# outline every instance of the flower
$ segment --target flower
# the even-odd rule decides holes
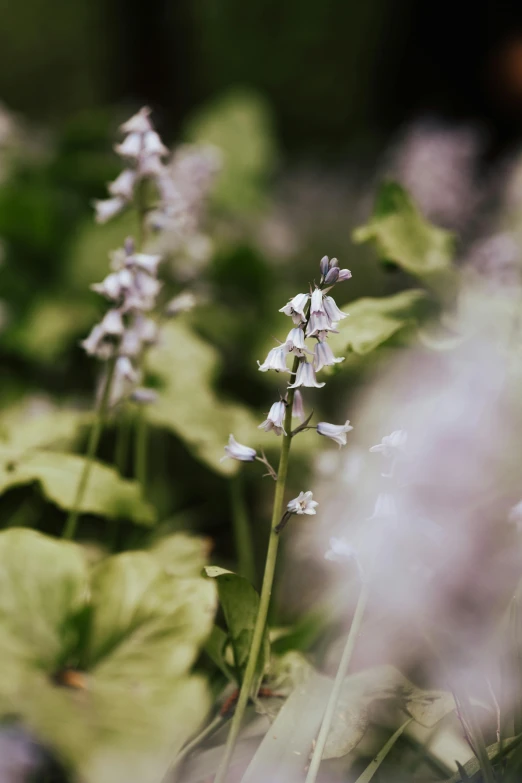
[[[229,458],[230,458],[240,461],[251,462],[256,459],[256,450],[237,442],[232,434],[230,434],[228,443],[224,448],[226,453],[224,457],[221,458],[220,463]]]
[[[170,317],[176,316],[181,313],[190,311],[196,304],[196,297],[190,292],[186,290],[169,301],[165,308],[165,314]]]
[[[126,204],[126,200],[120,196],[117,196],[110,199],[102,200],[94,200],[93,204],[94,204],[96,214],[95,216],[96,222],[102,224],[107,222],[122,211]]]
[[[395,457],[403,451],[408,437],[407,432],[403,430],[392,431],[391,434],[383,437],[381,443],[371,447],[369,451],[373,453],[382,453],[385,458]]]
[[[386,521],[386,520],[391,521],[397,519],[397,511],[395,499],[392,494],[386,492],[384,493],[379,493],[375,505],[373,515],[369,518],[372,519]]]
[[[316,378],[313,365],[304,360],[299,363],[294,384],[291,385],[287,388],[295,388],[302,386],[321,388],[326,384],[324,383],[319,383]]]
[[[316,287],[312,294],[311,299],[310,314],[324,314],[325,312],[323,305],[323,291],[319,288]]]
[[[155,402],[158,396],[156,391],[149,388],[141,387],[136,389],[131,393],[130,398],[132,401],[142,405],[150,404]]]
[[[306,320],[305,312],[305,308],[310,297],[309,294],[300,293],[295,296],[282,308],[278,311],[290,316],[291,316],[295,324],[300,324]]]
[[[335,284],[338,280],[340,271],[338,266],[333,266],[328,272],[325,277],[325,282],[327,285],[331,285]]]
[[[260,424],[258,428],[267,431],[274,430],[276,435],[286,434],[284,427],[284,421],[286,409],[285,401],[278,401],[272,405],[269,412],[266,420]]]
[[[325,553],[324,558],[327,560],[337,562],[344,562],[353,558],[356,558],[356,551],[353,546],[348,543],[344,538],[331,537],[329,542],[330,544],[330,549]]]
[[[324,299],[324,311],[331,321],[334,322],[341,320],[349,316],[340,310],[337,305],[334,299],[330,296],[326,296]]]
[[[294,396],[292,411],[292,418],[299,418],[302,423],[306,417],[304,409],[303,397],[299,389],[295,389]]]
[[[135,185],[137,179],[137,175],[135,171],[131,169],[124,169],[114,181],[108,185],[108,189],[111,195],[116,197],[120,197],[128,201],[132,200]]]
[[[107,335],[120,336],[123,334],[124,328],[121,311],[117,309],[110,309],[105,315],[100,325]]]
[[[299,327],[294,327],[289,333],[287,337],[285,342],[290,352],[296,351],[297,355],[302,355],[302,352],[306,351],[305,338],[304,331]]]
[[[302,515],[302,514],[311,515],[315,515],[316,511],[315,509],[319,502],[314,501],[312,491],[307,491],[305,492],[300,492],[298,497],[290,501],[287,505],[288,513]]]
[[[329,438],[335,441],[340,447],[346,445],[347,440],[346,435],[348,432],[354,430],[348,419],[344,425],[336,425],[325,422],[319,422],[317,425],[317,430],[318,434]]]
[[[315,336],[322,332],[326,332],[330,331],[337,332],[336,324],[332,322],[326,313],[322,313],[318,314],[311,314],[308,323],[306,330],[306,336],[309,337]]]
[[[291,371],[286,364],[286,358],[289,352],[289,349],[286,343],[285,343],[270,350],[263,364],[258,363],[259,367],[259,371],[265,372],[269,370],[273,370],[277,372],[286,372],[290,373]]]
[[[326,256],[323,256],[320,262],[320,266],[321,272],[324,278],[327,274],[329,269],[329,257],[325,255]]]
[[[340,269],[338,278],[337,282],[340,282],[345,281],[351,278],[352,274],[350,270],[346,269]]]
[[[120,126],[120,131],[125,134],[134,133],[143,134],[152,129],[152,124],[149,118],[151,110],[148,106],[143,107],[134,115],[128,120]]]
[[[317,372],[326,366],[330,366],[344,361],[344,357],[335,357],[328,343],[319,341],[314,347],[314,367]]]

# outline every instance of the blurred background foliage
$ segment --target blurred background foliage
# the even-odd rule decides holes
[[[41,0],[31,0],[22,7],[0,0],[0,98],[5,108],[0,121],[0,251],[2,402],[4,426],[43,412],[52,417],[57,405],[86,412],[91,404],[98,368],[78,347],[104,306],[88,287],[106,274],[107,254],[135,229],[128,215],[101,227],[93,223],[92,199],[101,197],[120,166],[112,150],[118,124],[141,104],[151,104],[161,133],[169,144],[210,142],[222,150],[222,169],[212,193],[200,246],[175,256],[173,289],[192,284],[202,303],[186,320],[185,362],[203,363],[208,407],[200,422],[206,446],[191,447],[184,414],[173,397],[155,414],[151,498],[168,530],[191,526],[215,537],[225,557],[233,557],[228,536],[231,499],[216,457],[230,426],[239,419],[252,428],[278,389],[278,382],[258,373],[255,358],[263,359],[274,335],[283,337],[278,309],[294,291],[316,275],[317,261],[326,252],[354,271],[341,306],[362,296],[390,296],[417,285],[406,266],[398,267],[386,235],[367,227],[361,239],[374,238],[391,263],[382,264],[368,244],[353,244],[351,231],[369,215],[376,183],[386,169],[388,151],[410,120],[431,115],[448,122],[478,122],[488,129],[478,162],[482,178],[516,147],[522,122],[522,13],[517,4],[482,0],[469,16],[465,4],[368,1],[364,4],[343,0],[293,2],[217,0],[129,0],[55,0],[52,10]],[[319,402],[332,418],[346,412],[348,399],[376,360],[368,351],[382,342],[400,344],[404,331],[403,300],[391,300],[382,313],[364,302],[356,304],[347,359]],[[1,517],[28,524],[40,516],[42,497],[18,486],[0,497]],[[249,476],[243,486],[256,530],[266,513],[265,487]],[[85,420],[68,431],[65,443],[81,450],[85,435]],[[57,530],[63,518],[58,508],[48,508],[44,529]],[[102,445],[101,458],[112,462],[115,432],[109,429]],[[305,455],[296,455],[295,470],[301,477]],[[86,533],[99,523],[85,519]]]

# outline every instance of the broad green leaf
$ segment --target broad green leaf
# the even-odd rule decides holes
[[[215,608],[215,588],[212,582],[201,577],[181,579],[169,575],[153,556],[145,552],[119,554],[101,562],[93,571],[91,585],[91,603],[93,615],[86,655],[87,666],[110,682],[117,682],[122,677],[142,683],[155,674],[150,665],[152,659],[165,678],[176,677],[189,669],[199,648],[211,631]]]
[[[361,355],[369,353],[386,341],[402,328],[415,322],[419,314],[419,306],[424,302],[426,295],[423,290],[414,289],[404,291],[389,297],[375,298],[361,298],[347,305],[342,309],[349,314],[349,318],[344,319],[339,325],[339,334],[332,334],[329,341],[334,352],[338,355],[343,355],[343,351],[350,350]]]
[[[37,483],[46,497],[63,509],[68,510],[73,506],[79,481],[85,464],[85,458],[69,454],[40,450],[21,452],[13,448],[0,445],[0,493],[14,486]],[[155,519],[154,509],[142,498],[140,486],[137,482],[120,478],[117,471],[98,462],[94,462],[82,504],[83,512],[111,518],[129,519],[138,524],[151,525]]]
[[[149,551],[170,576],[183,577],[199,577],[203,568],[208,561],[212,543],[210,539],[181,532],[167,536],[155,543]]]
[[[86,599],[88,589],[87,566],[81,550],[77,545],[52,539],[33,530],[13,528],[0,533],[0,657],[4,666],[10,656],[16,656],[20,664],[33,666],[38,669],[53,671],[65,662],[72,644],[77,641],[74,622]],[[0,675],[3,688],[13,686]]]
[[[420,213],[406,190],[397,183],[387,182],[382,185],[377,196],[373,214],[367,223],[354,231],[353,238],[355,242],[373,241],[380,256],[385,260],[392,261],[409,273],[425,281],[433,283],[438,275],[448,281],[453,278],[454,272],[451,266],[454,250],[454,237],[450,232],[433,226]]]
[[[218,397],[212,388],[218,362],[218,355],[214,348],[197,336],[180,319],[163,327],[161,343],[151,351],[149,358],[149,370],[158,377],[161,385],[160,393],[154,405],[148,407],[147,414],[149,422],[154,425],[167,428],[183,440],[194,455],[216,471],[225,475],[231,475],[238,471],[238,463],[233,460],[221,461],[230,432],[241,442],[255,447],[271,441],[256,427],[259,423],[253,414],[241,404],[229,402]]]
[[[375,774],[384,760],[404,731],[410,723],[412,719],[410,718],[401,725],[379,751],[364,771],[357,779],[356,783],[370,783]]]
[[[47,398],[33,397],[24,399],[15,405],[3,410],[0,416],[0,439],[4,439],[8,445],[16,449],[62,447],[71,445],[75,440],[81,428],[91,421],[91,415],[85,412],[68,409],[58,409]]]
[[[252,92],[236,90],[220,97],[198,112],[188,126],[188,137],[191,142],[215,145],[223,155],[222,170],[214,187],[212,197],[217,204],[236,213],[244,213],[263,206],[267,180],[274,166],[276,154],[275,139],[269,107],[262,97]]]
[[[0,649],[3,666],[0,675],[0,720],[13,713],[42,742],[53,748],[78,778],[90,783],[156,783],[161,780],[185,741],[197,731],[210,705],[207,686],[201,678],[190,675],[190,669],[212,625],[215,606],[215,586],[203,577],[179,578],[168,573],[156,556],[141,551],[107,558],[89,573],[79,546],[56,541],[33,531],[13,529],[0,534]],[[72,667],[82,682],[81,688],[59,686],[61,670]]]
[[[233,650],[238,681],[241,682],[246,667],[259,606],[259,595],[246,579],[224,569],[214,566],[209,566],[204,569],[207,576],[217,582],[219,599],[225,618]],[[257,664],[257,677],[251,692],[256,693],[270,658],[270,643],[266,628]]]
[[[241,783],[263,783],[267,781],[283,780],[287,783],[299,783],[304,780],[310,752],[314,741],[318,733],[332,685],[331,679],[313,672],[304,682],[297,686],[284,704],[272,725],[266,733],[243,778]]]

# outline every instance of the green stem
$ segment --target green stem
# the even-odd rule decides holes
[[[332,689],[323,718],[306,778],[305,783],[315,783],[318,773],[324,750],[333,719],[341,688],[346,677],[358,635],[360,631],[368,598],[368,583],[365,579],[361,585],[355,612]]]
[[[142,492],[145,493],[147,478],[147,465],[148,443],[148,428],[144,408],[140,406],[137,413],[136,422],[135,460],[134,469],[135,477],[140,483],[142,488]]]
[[[255,564],[253,546],[251,532],[243,491],[243,484],[241,475],[237,475],[229,482],[235,540],[238,560],[238,573],[245,578],[252,584],[256,583]]]
[[[75,499],[71,510],[68,516],[62,537],[70,540],[74,539],[75,533],[83,499],[88,483],[94,460],[102,433],[108,406],[116,362],[113,358],[108,365],[104,388],[99,406],[92,426],[90,431],[88,445],[83,469],[78,486]]]
[[[172,765],[172,769],[179,766],[190,754],[195,749],[206,739],[213,734],[226,722],[227,718],[219,714],[206,726],[196,737],[185,745],[175,759]]]
[[[251,692],[259,654],[265,629],[274,578],[280,535],[275,530],[282,516],[291,440],[292,409],[295,389],[289,389],[288,394],[284,426],[286,433],[283,437],[275,491],[271,528],[259,606],[246,668],[236,708],[233,717],[223,757],[213,783],[225,783],[228,769],[241,727],[242,722],[247,705]],[[300,357],[295,357],[292,370],[292,374],[296,372]]]
[[[464,719],[469,727],[474,751],[478,760],[485,783],[496,783],[496,778],[491,763],[480,724],[466,692],[462,690],[458,693],[459,705]]]
[[[124,477],[127,469],[128,461],[130,426],[129,418],[124,409],[118,423],[116,437],[116,444],[114,461],[121,476]]]

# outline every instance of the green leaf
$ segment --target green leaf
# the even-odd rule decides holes
[[[497,742],[487,747],[487,753],[489,760],[493,763],[506,754],[510,752],[519,745],[522,739],[522,735],[518,735],[504,740],[501,744]],[[465,775],[467,775],[469,780],[478,781],[478,777],[481,772],[480,763],[474,755],[469,761],[462,765]],[[447,783],[462,783],[465,779],[462,775],[461,770],[445,782]]]
[[[242,681],[244,672],[246,667],[259,606],[259,595],[246,579],[224,569],[214,566],[209,566],[204,569],[207,576],[217,581],[219,599],[225,618],[233,650],[238,682]],[[257,674],[252,687],[252,692],[256,693],[270,658],[270,646],[267,628],[265,630],[257,665]]]
[[[454,274],[451,265],[454,252],[454,237],[450,232],[433,226],[420,213],[406,190],[397,183],[387,182],[382,185],[377,196],[373,214],[367,224],[355,230],[353,237],[355,242],[373,241],[380,256],[385,260],[392,261],[409,273],[427,282],[434,282],[437,276],[443,276],[444,280],[449,280]]]
[[[218,355],[214,348],[199,338],[180,319],[166,325],[163,330],[161,343],[151,351],[149,357],[149,370],[161,380],[161,392],[155,404],[147,409],[147,418],[151,424],[168,429],[182,439],[195,456],[217,472],[226,475],[231,475],[238,471],[238,463],[233,460],[221,461],[230,432],[241,442],[256,446],[270,441],[257,427],[259,422],[245,406],[218,398],[212,387],[218,364]]]
[[[362,774],[358,777],[355,783],[370,783],[370,782],[384,760],[411,721],[411,717],[401,725],[385,744],[366,768]]]
[[[154,544],[149,551],[170,576],[183,577],[199,577],[208,559],[212,543],[210,539],[192,535],[180,532],[167,536]]]
[[[76,544],[54,540],[35,531],[13,528],[0,533],[0,655],[3,665],[0,675],[3,693],[16,685],[3,677],[6,661],[14,656],[20,665],[26,666],[30,665],[43,670],[56,670],[66,657],[76,638],[74,620],[83,606],[88,590],[87,566],[81,549]]]
[[[219,98],[198,112],[188,127],[189,140],[196,143],[211,144],[220,149],[223,155],[222,170],[213,189],[212,198],[220,206],[237,214],[257,209],[264,204],[266,184],[274,166],[276,154],[274,133],[269,106],[260,95],[245,90],[235,90]]]
[[[205,651],[209,657],[229,681],[235,681],[235,678],[226,661],[226,651],[229,641],[228,634],[221,628],[215,625],[204,647]]]
[[[47,398],[29,397],[16,404],[4,409],[0,415],[0,436],[12,447],[18,450],[23,450],[31,448],[42,448],[71,446],[76,439],[81,428],[90,421],[91,415],[81,411],[62,409],[57,408]]]
[[[15,449],[0,445],[0,493],[14,486],[37,483],[46,497],[63,509],[68,510],[73,506],[79,481],[85,465],[85,458],[69,454],[40,450],[33,450],[22,453]],[[82,510],[87,513],[113,518],[129,519],[138,524],[149,525],[153,524],[155,519],[154,509],[142,498],[140,485],[135,481],[122,479],[114,469],[95,461],[92,468],[89,480],[82,504]]]
[[[191,667],[213,623],[216,586],[202,577],[180,578],[169,573],[154,555],[140,551],[108,558],[89,572],[78,545],[56,541],[33,531],[12,529],[0,534],[0,720],[13,713],[42,742],[53,748],[78,778],[90,783],[155,783],[162,778],[184,743],[197,731],[209,707],[209,693],[203,679],[189,675]],[[56,677],[64,667],[73,667],[83,683],[81,688],[59,686]]]
[[[343,320],[339,326],[339,334],[332,334],[329,341],[334,352],[342,355],[342,351],[351,350],[360,355],[367,354],[385,342],[397,332],[407,325],[415,322],[420,312],[420,305],[426,300],[426,293],[421,290],[414,289],[404,291],[389,297],[375,298],[361,298],[345,306],[344,310],[349,313],[349,318]]]

